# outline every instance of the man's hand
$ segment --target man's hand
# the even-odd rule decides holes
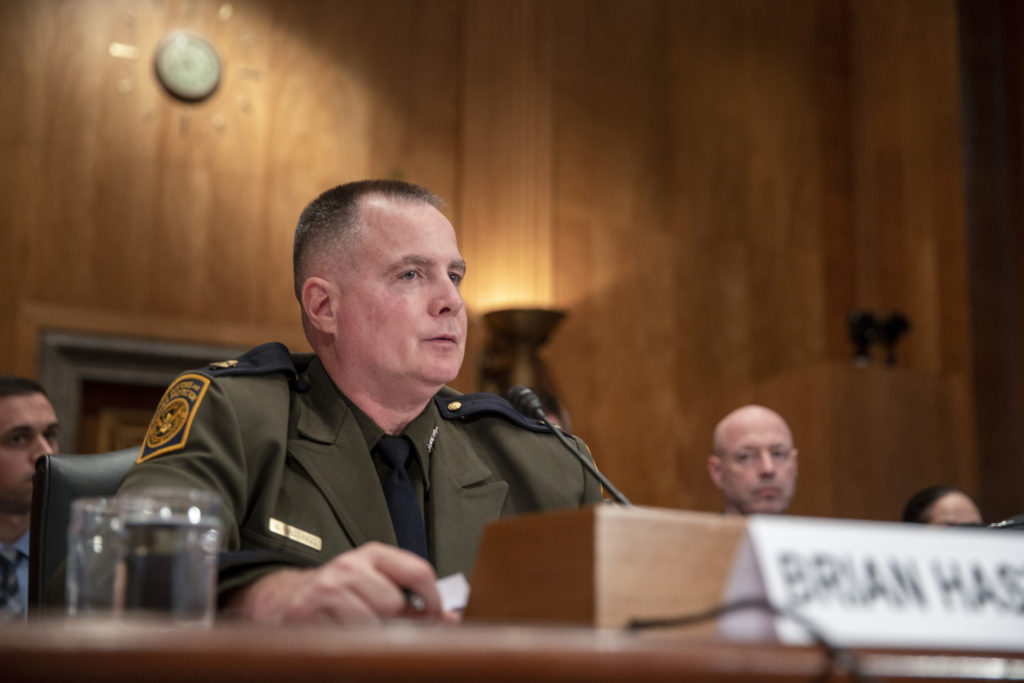
[[[371,542],[341,554],[319,568],[304,570],[281,570],[265,576],[243,589],[233,598],[230,609],[244,618],[261,623],[304,622],[376,622],[384,619],[412,616],[455,622],[460,619],[459,613],[442,610],[440,596],[435,585],[436,575],[430,564],[415,554],[395,547],[375,542]],[[409,607],[403,588],[422,598],[422,611],[416,611]]]

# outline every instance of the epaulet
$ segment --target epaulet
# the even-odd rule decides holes
[[[165,392],[158,405],[145,437],[136,463],[140,463],[163,454],[181,450],[185,447],[195,415],[204,398],[213,378],[235,375],[240,376],[251,376],[284,373],[295,390],[301,392],[310,388],[299,377],[289,350],[282,343],[272,342],[254,348],[235,359],[210,363],[207,367],[180,374]]]
[[[483,416],[498,416],[529,430],[537,432],[547,432],[551,431],[546,425],[538,420],[527,417],[520,413],[505,399],[493,393],[482,392],[478,393],[457,395],[436,395],[434,400],[443,418],[450,420],[465,420]]]
[[[234,376],[254,376],[281,373],[285,374],[296,390],[302,392],[307,390],[308,386],[298,378],[298,372],[293,356],[284,344],[277,342],[271,342],[253,348],[235,359],[211,362],[202,372],[213,377]]]

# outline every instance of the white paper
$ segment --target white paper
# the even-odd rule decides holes
[[[470,587],[468,582],[463,573],[457,573],[438,580],[436,585],[441,597],[442,607],[445,610],[463,610],[467,604],[470,592]]]

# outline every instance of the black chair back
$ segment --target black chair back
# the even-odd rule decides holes
[[[81,497],[109,496],[116,493],[122,479],[138,456],[139,448],[135,447],[112,452],[90,455],[46,455],[38,460],[33,481],[29,565],[28,607],[30,613],[63,604],[63,590],[53,590],[49,596],[47,584],[64,562],[67,555],[67,529],[69,524],[71,500]]]

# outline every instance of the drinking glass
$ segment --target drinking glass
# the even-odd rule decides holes
[[[68,548],[65,583],[67,613],[73,616],[90,616],[109,613],[116,608],[117,585],[119,581],[122,546],[121,527],[114,498],[101,497],[77,498],[71,502],[70,520],[67,532]]]
[[[214,492],[193,489],[161,487],[143,489],[117,495],[117,507],[122,526],[124,551],[122,555],[123,585],[121,593],[125,615],[139,614],[168,616],[175,621],[206,625],[213,624],[216,608],[217,562],[222,530],[220,497]]]

